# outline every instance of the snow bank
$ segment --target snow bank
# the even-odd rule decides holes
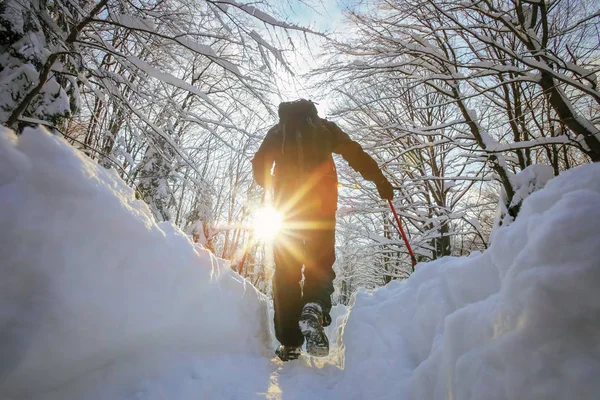
[[[419,266],[411,278],[403,282],[396,281],[377,291],[359,293],[343,331],[346,356],[346,369],[340,386],[350,398],[407,399],[597,399],[600,392],[600,224],[600,164],[590,164],[566,172],[549,182],[546,187],[525,199],[521,212],[513,224],[497,229],[491,248],[484,253],[461,258],[445,258]],[[360,396],[349,383],[356,376],[363,377]]]
[[[0,397],[31,398],[85,378],[119,361],[117,369],[123,372],[114,376],[113,383],[125,380],[143,382],[144,374],[160,365],[170,365],[174,354],[202,354],[243,353],[260,357],[269,341],[267,302],[251,285],[244,285],[237,275],[206,251],[193,245],[186,236],[169,224],[155,224],[147,205],[135,199],[132,190],[123,183],[114,171],[103,169],[56,137],[41,129],[26,129],[18,139],[11,131],[1,127],[0,137]],[[89,387],[81,389],[82,396],[58,394],[56,398],[92,398]],[[109,398],[119,398],[123,393],[113,391]]]
[[[519,208],[526,197],[543,188],[546,183],[553,178],[554,174],[552,166],[540,164],[534,164],[515,174],[511,174],[509,178],[513,187],[514,193],[513,197],[509,203],[507,194],[504,187],[501,188],[498,205],[497,214],[494,223],[494,229],[491,234],[491,240],[493,241],[496,229],[501,226],[508,226],[515,220],[509,213],[509,209]]]

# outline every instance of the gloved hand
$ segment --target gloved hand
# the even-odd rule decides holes
[[[394,192],[393,187],[388,180],[384,178],[384,180],[377,183],[376,184],[378,192],[381,198],[385,200],[392,200],[394,196]]]

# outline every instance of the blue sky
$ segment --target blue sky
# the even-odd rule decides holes
[[[269,0],[275,7],[281,10],[281,14],[276,17],[321,32],[333,32],[340,28],[343,20],[343,9],[361,0],[307,0],[303,2],[296,0]],[[310,49],[300,47],[305,45],[304,37],[300,37],[295,42],[297,49],[296,55],[289,57],[297,74],[293,79],[282,75],[280,89],[284,101],[293,100],[299,98],[310,98],[319,102],[318,108],[321,116],[326,116],[328,109],[328,103],[326,93],[319,93],[315,88],[310,88],[307,82],[300,75],[309,71],[311,66],[315,67],[316,61],[310,56],[320,53],[323,41],[313,37],[308,37],[310,43]]]
[[[323,31],[327,31],[334,30],[342,20],[342,10],[350,0],[315,0],[310,3],[311,7],[298,1],[293,1],[293,6],[287,7],[289,18],[302,25],[308,26],[316,30]]]

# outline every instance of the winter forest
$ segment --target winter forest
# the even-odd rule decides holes
[[[263,191],[253,183],[249,161],[268,128],[275,123],[277,103],[302,96],[327,103],[326,117],[334,120],[374,156],[397,190],[397,205],[420,262],[450,255],[465,255],[488,247],[494,224],[508,223],[517,216],[522,201],[535,187],[559,172],[600,158],[598,131],[600,92],[596,76],[600,51],[598,20],[600,9],[595,1],[486,1],[462,3],[433,1],[377,1],[341,4],[345,19],[336,32],[322,31],[294,21],[293,6],[323,13],[322,3],[246,3],[230,1],[4,1],[0,7],[2,28],[2,89],[1,123],[18,131],[40,123],[63,137],[105,168],[113,168],[151,208],[157,220],[170,220],[220,257],[235,262],[250,235],[245,227]],[[357,287],[377,287],[410,274],[410,261],[385,203],[379,201],[374,187],[359,181],[359,176],[338,162],[340,176],[338,280],[340,301],[345,302]],[[246,273],[255,285],[265,288],[264,245],[251,247]],[[542,164],[528,171],[520,182],[514,177],[529,166]]]
[[[508,253],[506,240],[499,232],[534,212],[523,203],[555,177],[583,166],[588,171],[590,185],[597,185],[599,169],[591,169],[600,159],[600,2],[593,0],[257,0],[1,0],[0,5],[0,122],[14,141],[28,138],[22,133],[41,126],[70,145],[107,176],[123,179],[135,199],[146,204],[157,223],[169,223],[237,272],[267,297],[271,295],[272,251],[268,243],[254,239],[251,227],[264,190],[253,181],[251,160],[270,127],[277,123],[277,104],[305,97],[317,102],[320,116],[335,122],[371,155],[395,188],[394,204],[419,263],[433,263],[437,272],[457,259],[469,259],[494,245]],[[411,261],[388,204],[378,196],[375,185],[362,179],[342,158],[335,158],[339,179],[334,304],[345,309],[366,290],[398,285],[414,272]],[[591,398],[587,392],[572,394],[543,392],[523,397],[509,391],[497,397],[462,391],[445,396],[436,385],[435,396],[413,391],[414,398]],[[600,364],[596,346],[593,364],[577,364],[580,389]],[[594,295],[589,314],[598,330],[598,297]],[[93,236],[98,226],[90,222],[80,234]],[[0,185],[17,173],[2,169]],[[70,242],[76,234],[67,232],[55,240]],[[391,392],[374,391],[372,398],[386,398]],[[584,229],[588,237],[598,238],[598,230]],[[368,304],[363,302],[356,315],[367,314]],[[186,398],[186,391],[173,396],[147,398]],[[205,398],[246,398],[212,394]],[[597,264],[590,282],[599,282]],[[350,354],[346,354],[346,369],[352,370]],[[596,211],[589,224],[599,222]],[[88,214],[111,212],[89,209]],[[0,361],[0,389],[4,372]],[[78,193],[70,196],[75,206]],[[426,350],[413,348],[416,355]]]

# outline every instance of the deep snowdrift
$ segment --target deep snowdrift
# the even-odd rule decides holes
[[[115,172],[98,166],[57,138],[40,129],[27,129],[18,140],[13,133],[3,128],[0,139],[0,297],[0,396],[22,395],[26,397],[49,390],[114,362],[152,353],[154,359],[164,352],[221,353],[225,343],[229,352],[241,352],[260,355],[264,343],[269,343],[267,301],[250,285],[244,285],[239,276],[221,265],[209,252],[193,246],[186,236],[168,224],[156,224],[145,204],[134,199],[133,192],[120,180]]]
[[[340,344],[325,361],[306,357],[284,364],[272,359],[266,299],[204,250],[195,247],[172,225],[154,223],[148,210],[113,172],[99,167],[45,131],[29,129],[18,139],[5,129],[0,139],[0,398],[73,399],[245,399],[250,398],[333,399],[596,399],[600,390],[600,194],[600,165],[592,164],[569,170],[526,199],[517,221],[495,233],[493,246],[484,253],[461,258],[446,258],[419,266],[410,280],[394,282],[374,292],[359,292],[347,318],[338,317],[339,337],[331,340]],[[343,316],[343,306],[335,310]]]

